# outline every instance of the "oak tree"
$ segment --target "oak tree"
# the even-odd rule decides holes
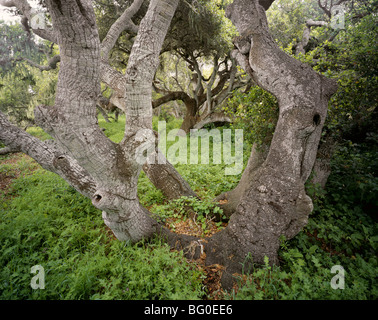
[[[159,235],[175,248],[183,248],[186,253],[198,257],[203,250],[206,254],[206,264],[222,264],[225,268],[222,278],[223,285],[229,288],[232,284],[232,274],[242,272],[242,263],[253,263],[245,259],[252,256],[254,263],[262,263],[268,258],[270,263],[278,264],[278,251],[281,237],[292,238],[305,226],[313,207],[311,199],[306,195],[304,185],[313,167],[330,97],[336,90],[335,82],[317,73],[309,66],[289,56],[278,47],[270,33],[265,12],[275,0],[234,0],[227,8],[226,13],[241,35],[234,41],[235,45],[232,56],[257,84],[276,97],[279,107],[279,117],[269,150],[264,161],[257,166],[226,228],[206,240],[174,233],[158,223],[140,203],[137,196],[138,177],[143,165],[136,155],[138,148],[152,136],[152,84],[159,61],[159,55],[179,0],[151,0],[146,13],[137,28],[137,33],[124,74],[113,69],[108,62],[109,53],[121,33],[127,29],[136,29],[130,21],[133,12],[144,1],[135,0],[112,25],[104,39],[100,41],[92,3],[88,0],[45,0],[51,19],[51,26],[44,29],[32,29],[36,34],[59,45],[60,55],[60,66],[54,106],[39,105],[35,110],[35,121],[54,138],[52,142],[43,142],[11,124],[4,114],[0,114],[0,140],[11,149],[23,152],[31,156],[46,169],[58,174],[84,195],[92,199],[93,205],[101,210],[104,221],[119,240],[137,241]],[[111,142],[99,127],[96,115],[96,105],[100,90],[101,81],[117,91],[126,115],[125,138],[119,143]],[[32,9],[26,0],[2,0],[2,4],[17,7],[28,20],[32,19]]]

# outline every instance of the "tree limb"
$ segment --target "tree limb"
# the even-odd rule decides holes
[[[15,126],[10,123],[4,114],[0,111],[0,140],[7,146],[0,150],[4,151],[10,150],[12,152],[22,152],[28,155],[38,162],[43,168],[52,172],[56,173],[62,177],[81,193],[86,196],[91,197],[96,189],[96,183],[90,176],[87,171],[82,168],[75,160],[58,149],[54,142],[50,140],[44,142]]]
[[[12,153],[20,152],[21,151],[17,148],[12,148],[8,146],[5,147],[0,149],[0,155],[6,155]]]
[[[314,21],[311,19],[310,19],[306,21],[306,26],[303,32],[302,40],[297,44],[296,49],[296,55],[298,55],[300,53],[305,54],[305,49],[304,49],[308,43],[310,38],[311,28],[312,27],[316,27],[327,26],[328,24],[327,22],[323,21]]]
[[[178,91],[176,92],[170,92],[164,96],[152,102],[152,108],[154,108],[154,109],[168,102],[175,100],[180,100],[184,101],[187,100],[192,99],[188,94],[182,91]]]
[[[33,13],[32,8],[27,1],[28,0],[0,0],[0,5],[8,7],[15,7],[22,12],[22,13],[30,22],[32,18],[33,20]],[[57,43],[56,35],[53,29],[49,28],[43,28],[41,29],[37,28],[33,28],[33,26],[30,26],[30,27],[34,33],[44,39],[52,42]]]
[[[37,68],[42,71],[47,71],[58,68],[57,67],[57,63],[60,62],[60,55],[57,55],[48,60],[47,65],[40,65],[31,60],[27,58],[17,58],[16,61],[25,61],[30,65]]]
[[[110,28],[106,36],[103,40],[101,44],[101,54],[102,58],[108,58],[111,50],[114,46],[117,40],[123,31],[129,31],[133,33],[138,33],[138,28],[131,19],[137,12],[140,8],[144,0],[134,0],[131,6],[127,8],[124,12],[114,23]]]
[[[333,3],[333,0],[331,0],[330,4],[328,6],[328,0],[325,0],[324,4],[322,4],[322,0],[318,0],[318,5],[329,18],[333,17],[332,16],[332,9],[334,6],[338,6],[347,1],[348,0],[340,0],[335,3]]]

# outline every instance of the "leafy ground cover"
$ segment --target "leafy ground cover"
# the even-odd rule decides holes
[[[377,285],[377,222],[372,214],[376,201],[377,179],[374,174],[366,174],[366,160],[370,171],[374,172],[376,150],[350,149],[348,157],[341,152],[333,163],[333,173],[327,186],[327,192],[321,192],[312,186],[308,187],[315,200],[315,208],[305,229],[292,240],[281,239],[280,266],[270,266],[269,262],[234,276],[239,280],[231,292],[222,291],[220,286],[221,266],[203,266],[204,255],[197,261],[186,260],[180,252],[173,251],[158,239],[132,245],[115,239],[112,233],[103,223],[100,212],[91,205],[90,200],[83,197],[59,177],[44,170],[26,155],[16,154],[0,157],[0,299],[374,299],[378,298]],[[224,176],[223,165],[176,165],[177,169],[200,196],[202,200],[183,198],[168,202],[142,172],[138,188],[140,201],[166,226],[177,232],[206,237],[227,226],[225,221],[215,222],[211,214],[220,210],[211,202],[214,196],[235,186],[240,176]],[[30,268],[35,265],[43,265],[46,275],[45,290],[33,290],[30,285],[31,277]],[[107,135],[115,141],[121,140],[124,124],[122,117],[119,122],[109,124],[99,120]],[[331,267],[341,265],[345,271],[345,289],[333,289],[329,283],[336,274],[331,273]],[[42,138],[49,138],[41,130],[34,128],[30,132]],[[172,128],[181,125],[177,122],[169,124]],[[182,210],[186,206],[191,206],[192,211]]]

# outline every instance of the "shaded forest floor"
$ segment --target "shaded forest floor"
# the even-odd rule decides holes
[[[118,241],[102,221],[100,212],[92,206],[89,200],[84,198],[59,177],[44,170],[29,157],[21,154],[0,156],[0,299],[7,299],[338,299],[374,299],[378,298],[377,283],[377,223],[363,211],[363,207],[346,201],[342,197],[345,189],[339,194],[318,194],[314,210],[305,229],[292,240],[281,239],[280,266],[270,266],[268,262],[235,276],[237,284],[231,292],[222,291],[220,284],[222,265],[204,266],[204,254],[199,260],[191,261],[184,258],[180,252],[173,251],[158,239],[133,245]],[[178,170],[203,200],[180,199],[168,202],[142,172],[138,188],[141,202],[165,225],[176,232],[206,237],[225,227],[227,222],[215,222],[206,215],[213,207],[211,200],[215,195],[234,186],[238,178],[224,179],[222,168],[177,166]],[[44,266],[46,274],[46,290],[31,290],[30,285],[30,267],[38,264]],[[345,289],[333,289],[330,284],[335,274],[330,269],[340,264],[345,270]],[[189,201],[196,211],[190,215],[182,209]]]

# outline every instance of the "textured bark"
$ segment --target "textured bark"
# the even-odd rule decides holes
[[[136,39],[130,56],[126,76],[114,71],[101,56],[101,49],[92,6],[89,0],[68,0],[64,2],[52,0],[46,2],[54,27],[54,37],[59,46],[60,54],[60,67],[54,107],[40,106],[35,109],[35,118],[39,125],[52,135],[54,141],[43,142],[33,137],[9,123],[4,115],[0,113],[0,140],[5,143],[10,150],[18,150],[31,156],[46,169],[57,173],[83,194],[92,199],[93,205],[101,210],[105,224],[109,226],[118,239],[134,242],[160,234],[174,247],[185,247],[189,245],[195,250],[191,253],[198,255],[200,245],[191,244],[196,238],[180,235],[175,235],[152,219],[149,212],[141,206],[137,197],[137,185],[139,174],[143,164],[137,161],[136,150],[148,137],[139,133],[141,129],[152,132],[151,84],[159,62],[159,53],[171,20],[179,0],[151,0],[147,13],[139,27],[140,31]],[[100,92],[100,81],[101,77],[116,87],[127,117],[124,139],[118,145],[109,140],[98,126],[96,115],[96,106]],[[168,175],[172,181],[178,178],[176,170],[170,170]],[[182,189],[186,189],[184,183],[180,182]]]
[[[107,62],[109,53],[121,33],[126,30],[137,32],[139,28],[135,26],[131,20],[132,17],[139,9],[144,1],[135,0],[131,6],[126,10],[110,29],[107,35],[101,44],[101,66],[100,70],[101,76],[101,80],[115,91],[110,100],[111,103],[126,113],[127,106],[126,93],[130,90],[135,90],[127,86],[128,81],[126,76],[113,69]],[[167,160],[165,164],[151,164],[147,163],[142,167],[147,176],[156,188],[160,189],[168,199],[178,198],[181,196],[196,196],[187,183]],[[140,113],[144,116],[148,115],[146,119],[147,126],[143,125],[140,128],[148,128],[149,126],[151,111],[147,101],[151,101],[149,83],[148,81],[141,81],[142,85],[138,90],[145,91],[145,106],[146,112],[137,112],[136,117],[140,119]],[[143,48],[133,55],[135,56],[140,53],[144,56],[147,52],[143,52]],[[136,68],[128,66],[128,70],[132,70],[132,74],[136,74]],[[166,180],[159,176],[160,173],[165,173]],[[160,105],[164,101],[159,101],[154,103]],[[137,46],[142,46],[137,38],[138,43]],[[135,99],[134,95],[131,99]],[[156,107],[153,103],[152,107]],[[132,119],[129,123],[133,122]]]
[[[198,113],[199,111],[199,107],[197,106],[197,102],[193,99],[191,99],[191,100],[185,103],[186,109],[186,111],[181,127],[179,128],[187,133],[191,132],[190,131],[199,120],[200,118]]]
[[[109,56],[110,51],[112,50],[115,45],[117,40],[123,31],[127,30],[137,34],[138,28],[131,19],[138,11],[143,3],[144,0],[135,0],[130,7],[126,9],[123,13],[111,27],[108,32],[101,44],[101,54],[102,58],[107,60]]]
[[[143,167],[143,169],[149,179],[154,185],[156,187],[161,190],[165,197],[170,200],[173,199],[177,199],[182,196],[193,197],[198,197],[196,193],[190,187],[186,180],[184,180],[171,163],[170,163],[165,159],[162,164],[159,164],[158,157],[156,152],[154,164],[150,164],[146,163]],[[159,153],[159,157],[163,157],[163,155]]]
[[[116,145],[107,139],[97,124],[96,109],[97,98],[100,94],[99,61],[99,53],[100,45],[97,30],[95,26],[93,9],[85,2],[67,1],[64,5],[59,2],[49,1],[47,2],[55,30],[61,58],[56,95],[55,105],[51,107],[40,106],[35,109],[35,119],[38,124],[54,137],[59,148],[77,160],[79,164],[89,172],[96,181],[101,181],[106,171],[111,178],[117,176],[110,170],[116,159],[115,155]]]
[[[139,129],[151,129],[151,83],[158,64],[159,52],[171,19],[178,2],[174,0],[151,1],[149,11],[140,25],[141,31],[138,35],[130,57],[126,75],[121,77],[110,69],[101,61],[100,54],[101,48],[96,27],[94,14],[90,2],[72,0],[63,3],[59,1],[47,1],[60,51],[61,61],[55,103],[54,107],[38,106],[35,113],[37,122],[55,138],[58,149],[77,161],[79,166],[95,181],[96,189],[90,196],[94,205],[103,211],[103,220],[111,228],[118,239],[123,240],[137,241],[143,238],[149,238],[161,228],[140,205],[137,196],[137,182],[142,165],[136,161],[135,150],[143,142],[135,138]],[[120,144],[113,143],[104,135],[97,122],[96,113],[96,104],[100,91],[100,73],[105,73],[112,84],[117,85],[121,93],[124,88],[123,96],[125,101],[127,119],[126,124],[125,137]]]
[[[96,189],[96,183],[86,170],[79,165],[76,160],[65,154],[60,151],[55,144],[54,141],[48,140],[43,142],[11,124],[7,119],[5,115],[0,112],[0,141],[2,141],[6,144],[8,149],[19,152],[22,152],[28,155],[34,159],[45,169],[58,174],[65,179],[68,183],[85,196],[90,197],[92,196]]]
[[[0,151],[0,155],[5,155],[18,152],[21,150],[15,149],[10,148],[12,147],[6,146],[8,147],[1,148]]]
[[[132,4],[111,27],[100,46],[96,38],[95,59],[89,56],[93,46],[94,42],[86,48],[82,49],[83,55],[78,51],[76,55],[81,55],[81,59],[76,59],[74,67],[68,64],[62,65],[63,70],[60,75],[61,81],[64,85],[67,81],[67,77],[63,78],[63,73],[70,75],[72,69],[74,69],[80,64],[85,65],[84,61],[93,60],[93,61],[99,61],[100,69],[95,71],[98,78],[98,71],[100,79],[115,91],[110,100],[110,102],[126,113],[126,77],[122,74],[111,67],[108,62],[108,56],[116,41],[120,34],[126,30],[133,32],[138,32],[138,27],[134,25],[131,19],[140,8],[143,1],[139,0],[135,0]],[[53,107],[39,106],[36,110],[36,118],[40,125],[54,137],[60,136],[62,132],[57,127],[61,120],[58,117],[58,108],[61,115],[65,113],[68,109],[61,108],[60,104]],[[12,1],[2,2],[1,5],[15,6],[28,17],[30,18],[31,8],[26,1]],[[97,31],[94,29],[85,31],[80,29],[81,21],[75,21],[72,26],[81,30],[75,38],[71,37],[73,45],[82,35],[83,43],[78,48],[87,42],[85,33],[92,33],[92,37],[97,37]],[[183,180],[171,164],[163,165],[158,166],[161,170],[166,165],[165,171],[172,173],[170,174],[178,179],[171,181],[171,188],[174,181],[179,181],[174,190],[181,190],[184,184]],[[43,71],[57,68],[57,63],[61,61],[61,56],[57,55],[50,60],[47,66],[40,66],[31,61],[26,59],[29,64]],[[103,134],[96,128],[96,133],[94,137],[98,145],[102,145],[104,149],[111,147],[112,153],[115,153],[115,146],[102,138]],[[54,21],[55,30],[52,29],[47,32],[37,33],[42,36],[46,33],[46,39],[58,43],[59,25],[55,25],[56,21]],[[59,125],[64,130],[70,134],[69,126],[77,115],[75,112],[67,112],[72,116],[65,125],[63,122]],[[70,142],[62,146],[62,152],[68,152],[75,158],[75,151]],[[85,6],[78,2],[70,8],[73,10],[80,9],[75,13],[80,13],[86,16]],[[78,94],[85,84],[79,78],[77,89],[72,91],[72,95]],[[73,29],[68,28],[60,34],[60,39],[65,38],[70,39],[68,33],[72,33]],[[63,7],[56,3],[61,14],[65,14],[64,9],[67,11],[73,3],[67,3],[67,7]],[[71,98],[62,93],[60,96],[68,102]],[[182,195],[195,194],[190,190],[186,190]],[[95,128],[95,119],[91,116],[92,127]],[[106,157],[110,160],[110,164],[115,161],[114,157]],[[83,98],[76,102],[78,105],[87,99]],[[98,89],[93,89],[93,96],[98,94]],[[88,77],[82,74],[92,72],[86,70],[79,76]],[[161,181],[155,186],[161,189],[162,185]],[[89,22],[93,17],[88,17],[83,20]],[[157,171],[155,167],[148,170],[151,172]],[[63,21],[63,17],[59,17],[61,23],[68,23]],[[98,95],[98,102],[101,102],[102,96]],[[89,105],[91,104],[92,96],[87,101]],[[81,144],[80,139],[76,139],[76,144]],[[83,118],[81,122],[82,124],[88,120]],[[100,52],[100,59],[97,54],[99,48]],[[152,179],[153,183],[158,181],[158,179]],[[98,161],[95,165],[101,168]],[[78,19],[82,19],[80,15],[76,15]],[[60,43],[60,46],[65,47],[65,44]],[[75,71],[71,74],[75,78]],[[77,135],[86,134],[78,132]],[[163,188],[164,193],[168,188]],[[88,133],[91,137],[94,133]],[[94,21],[91,26],[95,26]],[[91,107],[87,106],[89,111]],[[76,83],[72,83],[74,87]],[[73,106],[76,110],[81,108],[76,108]],[[77,126],[81,126],[78,122]],[[151,165],[147,164],[147,168]],[[90,11],[89,5],[87,8]]]
[[[328,100],[337,88],[335,83],[318,74],[310,67],[288,56],[278,48],[269,32],[264,9],[259,5],[257,0],[236,0],[227,9],[228,16],[236,26],[243,39],[250,39],[251,46],[247,56],[238,51],[235,55],[248,66],[254,81],[260,86],[274,95],[279,103],[279,118],[267,158],[253,175],[248,188],[243,195],[226,228],[212,237],[207,244],[207,264],[219,263],[226,267],[221,282],[227,287],[232,286],[232,274],[242,270],[241,262],[250,263],[245,258],[251,255],[254,263],[263,263],[264,255],[269,258],[270,263],[278,264],[277,252],[279,248],[279,238],[284,235],[287,239],[293,238],[306,225],[309,214],[313,208],[311,200],[304,192],[304,183],[310,174],[315,160],[317,148],[328,107]]]
[[[313,177],[311,181],[314,185],[319,185],[323,189],[325,188],[328,178],[331,173],[331,159],[336,146],[336,143],[329,134],[324,141],[320,144],[315,162],[313,170]]]
[[[223,211],[223,213],[228,219],[235,212],[240,200],[244,194],[249,188],[254,175],[259,167],[262,165],[265,160],[269,150],[269,149],[266,145],[258,147],[255,143],[252,147],[251,154],[248,161],[247,165],[237,186],[232,190],[225,192],[221,194],[215,198],[215,202],[218,202],[220,207]]]
[[[200,129],[204,127],[206,125],[212,123],[231,123],[232,121],[231,117],[226,115],[222,112],[212,112],[203,117],[201,117],[201,120],[194,125],[193,128],[196,129]]]
[[[152,135],[151,84],[159,62],[159,53],[171,20],[178,4],[178,0],[162,0],[160,1],[151,1],[149,8],[139,27],[139,31],[130,56],[126,72],[125,91],[126,118],[125,137],[119,145],[119,151],[117,169],[125,181],[128,187],[121,197],[111,189],[100,190],[96,193],[92,202],[98,207],[104,210],[103,217],[106,223],[113,231],[118,239],[137,241],[143,238],[149,238],[161,228],[150,216],[147,210],[140,206],[137,196],[137,183],[142,164],[137,162],[135,153],[138,146],[147,141],[148,135],[137,135],[143,128]]]

